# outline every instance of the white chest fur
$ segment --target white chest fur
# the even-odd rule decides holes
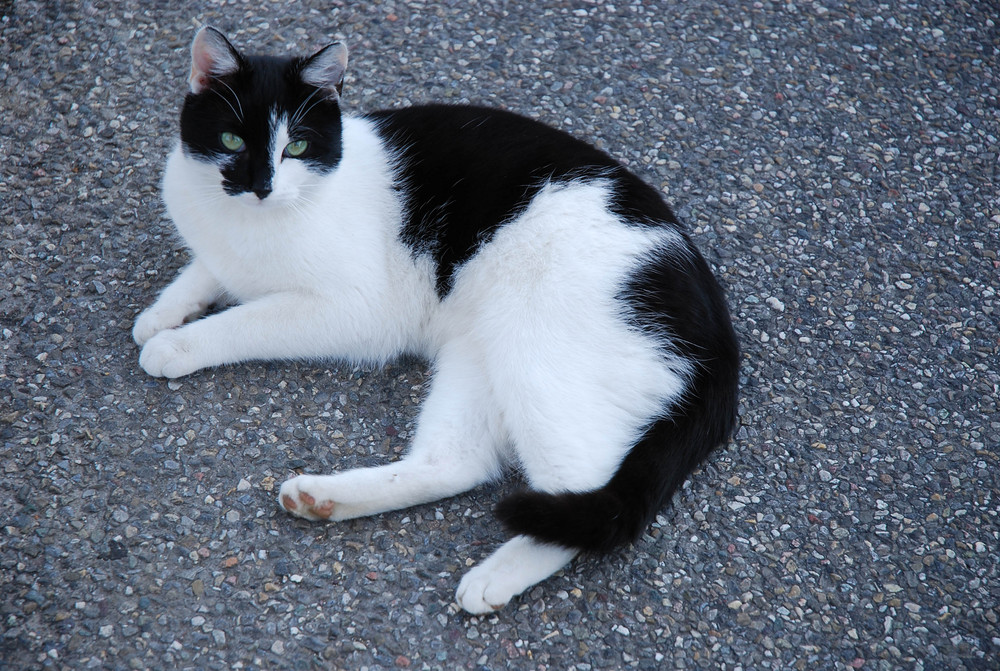
[[[345,118],[344,157],[341,166],[331,175],[316,175],[290,161],[290,166],[275,166],[275,197],[260,202],[252,193],[233,198],[224,192],[216,165],[191,158],[178,145],[168,160],[162,189],[168,210],[186,244],[198,259],[207,266],[233,298],[243,301],[278,291],[297,290],[322,291],[324,287],[342,287],[346,284],[368,284],[389,272],[411,274],[413,263],[398,265],[399,255],[394,243],[399,220],[399,205],[391,188],[391,180],[382,151],[364,122]],[[280,193],[295,192],[294,199],[280,199]]]
[[[337,171],[322,176],[304,169],[275,171],[275,193],[293,191],[297,197],[270,203],[247,193],[235,198],[224,192],[218,167],[191,157],[178,146],[169,157],[163,181],[164,202],[181,236],[195,258],[218,282],[222,290],[239,304],[278,294],[293,294],[325,302],[333,312],[351,316],[361,339],[392,342],[391,350],[423,348],[422,327],[438,304],[434,290],[433,269],[429,260],[417,258],[398,239],[401,207],[386,155],[367,121],[344,118],[343,157]]]

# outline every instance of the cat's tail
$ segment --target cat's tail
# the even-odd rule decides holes
[[[699,410],[689,406],[685,415],[660,420],[653,424],[625,459],[609,483],[600,489],[587,492],[546,493],[534,491],[522,491],[507,497],[498,504],[495,514],[512,533],[529,535],[541,541],[592,552],[607,552],[635,540],[642,534],[658,511],[666,505],[690,472],[713,447],[727,438],[732,427],[732,404],[713,408],[715,417],[697,417]]]
[[[703,275],[708,290],[686,306],[666,304],[679,299],[666,293],[641,299],[648,304],[637,306],[639,312],[645,309],[659,315],[677,315],[679,310],[685,310],[687,319],[673,321],[669,324],[683,353],[697,362],[683,398],[670,409],[669,415],[653,422],[623,461],[610,481],[600,489],[586,492],[547,493],[534,491],[523,491],[503,499],[497,507],[497,516],[509,531],[534,537],[538,540],[585,551],[606,552],[637,539],[655,516],[669,501],[688,475],[714,448],[729,438],[736,424],[739,357],[738,347],[722,294],[714,280]],[[652,280],[661,279],[659,286],[679,286],[666,276],[677,270],[675,264],[662,264],[651,269]],[[703,260],[694,259],[695,273],[708,273]],[[685,346],[685,342],[699,342],[699,347]],[[699,303],[701,309],[690,307]]]

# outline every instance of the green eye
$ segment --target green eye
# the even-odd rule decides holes
[[[292,157],[297,157],[302,155],[308,148],[308,142],[304,140],[298,140],[289,143],[285,149],[285,155]]]
[[[230,132],[223,132],[220,136],[221,144],[228,150],[232,152],[239,152],[243,150],[245,145],[244,141],[241,137]]]

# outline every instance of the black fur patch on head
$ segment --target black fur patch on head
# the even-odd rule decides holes
[[[302,81],[302,69],[310,59],[238,55],[238,68],[233,72],[211,78],[206,89],[187,94],[181,113],[181,139],[186,152],[191,156],[219,165],[225,191],[231,195],[251,192],[263,199],[270,193],[274,174],[273,157],[277,148],[273,146],[276,121],[283,119],[287,122],[290,141],[303,140],[309,142],[306,151],[297,157],[283,156],[280,160],[302,160],[314,172],[327,173],[336,168],[342,156],[341,117],[337,100],[322,89]],[[242,139],[243,145],[237,152],[227,148],[222,141],[223,133],[231,133]]]

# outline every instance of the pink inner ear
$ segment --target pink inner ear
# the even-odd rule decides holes
[[[191,49],[192,59],[192,69],[189,81],[192,91],[197,93],[207,88],[211,78],[227,74],[235,70],[238,66],[236,59],[222,37],[209,29],[203,29],[197,34]]]
[[[194,93],[199,93],[207,88],[209,83],[209,76],[202,72],[198,72],[193,66],[189,79],[190,87]]]
[[[216,60],[211,53],[211,49],[205,45],[201,40],[194,45],[192,52],[193,68],[200,73],[211,73]]]

